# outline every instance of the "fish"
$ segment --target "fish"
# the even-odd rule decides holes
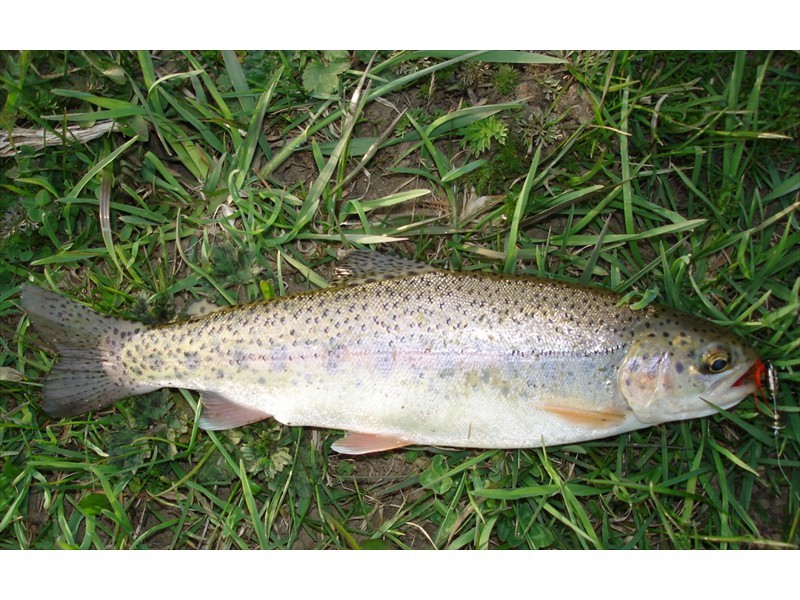
[[[635,310],[613,291],[540,277],[443,270],[426,264],[370,251],[353,251],[337,269],[329,287],[221,309],[181,321],[152,326],[99,313],[60,294],[27,283],[21,290],[21,304],[34,326],[60,355],[43,382],[43,410],[52,417],[70,417],[101,409],[116,401],[169,387],[199,391],[202,407],[198,426],[208,430],[225,430],[272,418],[283,424],[345,431],[330,447],[337,452],[354,455],[390,450],[411,445],[460,448],[528,448],[578,443],[673,421],[703,417],[731,408],[762,387],[764,363],[746,340],[709,321],[654,303]]]

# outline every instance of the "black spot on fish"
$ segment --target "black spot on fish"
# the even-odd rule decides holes
[[[675,363],[675,369],[676,373],[680,374],[684,371],[684,367],[683,363],[679,361]]]
[[[185,360],[184,363],[187,369],[191,370],[195,370],[200,366],[199,356],[198,352],[194,351],[188,351],[184,353]]]

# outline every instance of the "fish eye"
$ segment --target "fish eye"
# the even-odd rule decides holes
[[[709,374],[716,374],[724,371],[730,366],[730,356],[729,352],[722,348],[713,348],[705,353],[701,359],[701,363],[702,371]]]

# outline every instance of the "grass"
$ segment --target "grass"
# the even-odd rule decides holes
[[[50,131],[61,142],[44,147],[0,145],[0,412],[0,548],[797,548],[800,543],[800,420],[798,412],[800,241],[797,217],[800,183],[800,84],[797,53],[479,53],[155,52],[1,52],[0,136],[20,127]],[[18,308],[18,285],[29,280],[66,291],[106,312],[158,323],[177,317],[194,298],[228,305],[326,285],[340,247],[375,247],[449,268],[535,274],[610,287],[641,306],[655,300],[719,322],[747,337],[779,371],[781,383],[775,406],[746,400],[729,414],[654,427],[619,437],[557,448],[499,451],[417,448],[353,460],[328,451],[338,432],[286,428],[270,420],[219,434],[196,429],[197,396],[184,390],[162,390],[93,415],[54,421],[39,409],[40,380],[55,360]],[[64,126],[96,127],[115,122],[116,132],[85,141],[72,140]]]

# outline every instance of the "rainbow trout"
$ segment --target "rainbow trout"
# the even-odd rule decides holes
[[[58,294],[28,285],[22,289],[22,305],[38,330],[52,342],[60,357],[43,384],[43,408],[54,417],[72,416],[101,408],[117,400],[170,386],[199,391],[203,405],[200,427],[215,430],[232,428],[271,417],[286,425],[331,428],[348,432],[332,448],[345,454],[360,454],[416,444],[484,448],[518,448],[581,442],[670,421],[700,417],[730,408],[758,389],[764,364],[746,342],[712,323],[657,305],[634,311],[610,291],[531,277],[443,271],[419,263],[361,251],[352,253],[329,288],[221,310],[185,321],[150,327],[131,321],[103,316]]]

